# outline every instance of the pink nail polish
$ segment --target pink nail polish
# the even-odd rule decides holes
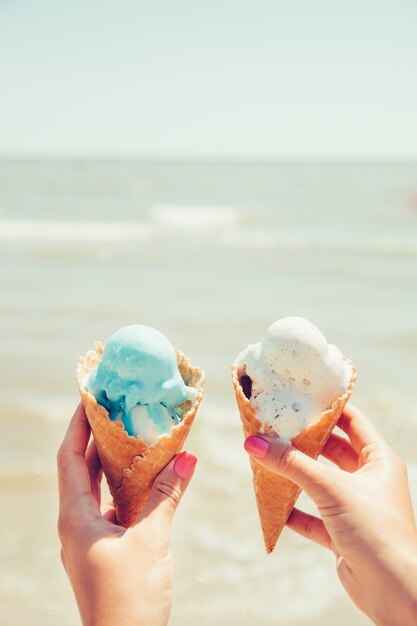
[[[177,458],[174,464],[174,472],[181,478],[185,479],[189,477],[192,473],[197,463],[197,457],[190,453],[185,451],[180,454]]]
[[[265,439],[259,436],[249,436],[244,443],[244,447],[247,452],[251,455],[256,458],[263,458],[267,455],[270,443]]]

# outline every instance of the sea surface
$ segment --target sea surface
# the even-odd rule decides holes
[[[124,324],[143,323],[157,327],[207,372],[206,396],[186,446],[200,457],[197,472],[176,516],[172,544],[175,567],[174,606],[170,626],[334,625],[370,624],[349,601],[336,577],[334,557],[286,528],[273,555],[265,556],[239,418],[230,381],[230,363],[247,344],[259,341],[272,320],[289,315],[307,316],[357,365],[359,377],[353,400],[371,417],[390,443],[408,461],[413,499],[417,503],[417,356],[417,163],[391,164],[353,163],[314,164],[258,163],[168,163],[84,161],[58,162],[1,161],[0,166],[0,462],[0,623],[10,626],[74,626],[80,623],[71,590],[60,562],[56,531],[57,501],[55,455],[78,399],[74,377],[77,358]],[[303,495],[300,506],[313,511],[313,505]]]

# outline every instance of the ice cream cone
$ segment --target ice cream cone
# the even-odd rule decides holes
[[[252,469],[254,489],[267,553],[272,552],[301,491],[299,487],[289,480],[259,465],[251,456],[250,460]],[[334,402],[328,411],[323,412],[320,419],[291,440],[292,445],[311,457],[316,459],[320,454],[339,418],[351,394],[356,378],[356,370],[352,365],[352,376],[347,391]],[[257,413],[246,396],[239,379],[237,365],[232,365],[232,378],[245,437],[267,431],[257,418]]]
[[[88,352],[86,356],[79,359],[76,376],[82,401],[91,427],[101,461],[114,502],[118,524],[128,527],[135,521],[146,503],[154,478],[171,459],[174,455],[179,453],[187,436],[203,396],[204,373],[198,368],[192,366],[188,358],[177,350],[178,368],[185,383],[196,388],[199,392],[193,405],[190,400],[175,408],[181,417],[181,422],[173,427],[170,433],[159,436],[154,445],[148,445],[139,437],[129,436],[120,420],[110,420],[107,410],[98,404],[94,396],[87,392],[83,384],[86,374],[100,361],[103,351],[102,343],[97,342],[95,351]]]

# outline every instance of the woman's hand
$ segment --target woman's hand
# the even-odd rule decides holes
[[[72,585],[84,626],[165,626],[170,614],[172,578],[169,544],[172,519],[177,506],[192,476],[197,460],[193,455],[183,452],[172,460],[155,479],[147,504],[137,521],[128,529],[117,526],[114,509],[110,506],[104,514],[100,510],[100,488],[102,469],[94,441],[87,447],[90,436],[90,429],[83,407],[78,405],[58,454],[58,470],[60,506],[58,530],[62,546],[61,554],[63,563]]]
[[[338,427],[346,433],[350,440],[332,434],[321,454],[339,467],[322,465],[279,439],[264,435],[246,438],[245,448],[260,464],[288,478],[305,490],[317,506],[321,519],[296,509],[292,513],[287,523],[289,527],[306,537],[333,551],[337,560],[337,570],[342,583],[355,604],[378,625],[417,626],[417,533],[408,486],[406,465],[389,447],[378,432],[359,410],[349,405],[339,419]]]

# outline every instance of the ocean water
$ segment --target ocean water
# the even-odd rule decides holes
[[[392,445],[409,463],[412,494],[417,504],[416,400],[417,302],[417,164],[154,163],[136,162],[4,162],[0,163],[0,421],[0,492],[4,510],[0,522],[0,623],[75,626],[79,621],[71,592],[61,565],[55,527],[57,512],[55,454],[78,399],[74,378],[76,358],[122,325],[135,322],[155,325],[207,372],[206,396],[186,446],[199,456],[198,471],[176,516],[172,545],[175,567],[173,626],[252,625],[370,624],[348,601],[336,577],[333,556],[285,529],[274,554],[265,556],[246,455],[230,379],[230,365],[241,348],[260,339],[270,322],[287,315],[302,315],[312,320],[357,365],[359,377],[353,400],[367,412]],[[300,504],[309,511],[315,508],[304,496]]]

